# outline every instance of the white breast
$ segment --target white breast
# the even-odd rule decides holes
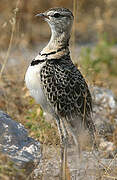
[[[41,84],[40,75],[40,71],[42,67],[45,63],[45,62],[37,65],[31,66],[29,66],[26,73],[25,78],[26,85],[30,92],[31,96],[35,98],[36,102],[42,106],[43,108],[47,108],[45,107],[46,105],[46,100]]]

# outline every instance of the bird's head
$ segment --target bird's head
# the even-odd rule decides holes
[[[45,19],[45,21],[47,21],[50,26],[52,31],[55,31],[59,33],[59,34],[65,32],[66,32],[70,33],[73,21],[73,16],[72,12],[68,9],[64,8],[52,8],[43,13],[38,14],[35,16],[39,16]]]

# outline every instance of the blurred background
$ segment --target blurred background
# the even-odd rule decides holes
[[[116,53],[117,33],[117,10],[117,0],[75,0],[71,1],[63,0],[55,0],[51,1],[47,0],[34,0],[27,1],[21,0],[0,0],[0,33],[1,37],[0,42],[0,61],[1,65],[0,67],[4,64],[4,70],[7,64],[3,62],[7,51],[9,49],[8,54],[9,58],[6,57],[6,61],[10,62],[10,65],[22,63],[23,59],[31,61],[44,46],[49,39],[50,35],[50,30],[48,26],[45,22],[40,19],[34,16],[38,13],[43,12],[49,8],[56,7],[64,7],[68,8],[73,12],[74,16],[74,21],[70,46],[72,50],[71,54],[74,61],[82,70],[86,76],[90,76],[89,79],[95,83],[98,75],[100,81],[102,79],[105,85],[107,79],[111,77],[113,79],[106,85],[116,91],[112,84],[111,84],[115,75],[117,75],[116,67],[117,63]],[[104,70],[107,73],[103,74]]]
[[[51,0],[0,0],[0,109],[6,112],[15,120],[22,123],[29,131],[30,135],[44,144],[49,145],[51,144],[58,145],[59,141],[58,133],[55,126],[52,123],[45,121],[41,108],[35,103],[34,99],[30,97],[29,93],[25,85],[24,78],[26,70],[31,60],[35,57],[48,41],[50,37],[50,30],[47,23],[34,16],[38,13],[43,12],[49,8],[58,7],[63,7],[68,8],[74,13],[74,23],[73,25],[70,46],[72,58],[76,66],[80,69],[89,85],[104,87],[112,90],[117,97],[117,24],[117,0]],[[6,174],[6,169],[3,168],[0,172]],[[6,164],[0,161],[0,166]]]
[[[74,15],[74,23],[73,25],[70,46],[72,58],[76,66],[78,67],[85,77],[89,85],[104,87],[112,90],[117,96],[117,44],[117,0],[75,0],[71,1],[65,0],[32,0],[28,1],[24,0],[0,0],[0,71],[0,108],[8,113],[14,119],[24,124],[28,128],[30,129],[30,133],[41,141],[49,142],[51,139],[48,134],[49,133],[47,124],[42,120],[42,112],[40,108],[30,96],[25,86],[24,78],[26,70],[31,60],[35,57],[48,41],[50,37],[50,30],[47,23],[34,16],[38,13],[43,12],[49,8],[56,7],[65,7],[70,9]],[[41,131],[37,121],[40,117],[40,126],[46,130]],[[52,136],[50,127],[50,136]]]
[[[74,22],[71,36],[70,47],[72,59],[76,65],[84,75],[86,80],[89,85],[104,87],[111,89],[117,96],[117,44],[116,46],[117,40],[117,0],[75,0],[71,1],[65,0],[55,0],[51,1],[47,0],[32,0],[28,1],[24,0],[0,0],[0,70],[0,109],[4,110],[16,120],[21,122],[28,128],[30,128],[31,135],[38,137],[40,141],[47,137],[47,143],[51,139],[48,134],[48,128],[46,129],[46,124],[42,124],[47,131],[47,133],[37,128],[38,124],[37,120],[40,114],[40,121],[43,113],[40,108],[30,96],[26,87],[25,86],[24,78],[26,70],[31,60],[35,57],[48,41],[50,37],[50,30],[47,23],[34,16],[38,13],[43,12],[49,8],[56,7],[65,7],[70,9],[74,15]]]
[[[3,48],[8,48],[11,32],[11,22],[14,15],[15,11],[17,11],[16,23],[16,27],[14,37],[14,41],[13,45],[23,46],[23,47],[35,45],[36,44],[47,40],[50,34],[48,28],[47,24],[35,18],[35,14],[45,11],[49,8],[56,7],[65,7],[70,9],[73,11],[75,18],[75,43],[84,43],[95,42],[99,39],[99,34],[106,33],[108,38],[108,40],[116,42],[117,40],[117,25],[116,21],[117,13],[116,8],[117,10],[117,1],[115,0],[76,0],[72,1],[62,0],[55,0],[51,1],[47,0],[32,0],[28,1],[20,0],[19,1],[15,0],[0,0],[0,31],[1,37],[0,44],[0,48],[5,49]],[[16,10],[16,5],[18,2],[17,8]]]

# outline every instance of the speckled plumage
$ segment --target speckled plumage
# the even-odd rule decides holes
[[[68,130],[66,126],[68,125],[70,130],[72,130],[72,135],[76,144],[78,137],[79,128],[81,131],[81,127],[84,127],[88,129],[90,133],[94,136],[95,128],[94,124],[91,117],[92,109],[92,102],[91,95],[86,82],[81,73],[75,66],[71,60],[70,56],[69,47],[69,41],[71,29],[73,21],[73,15],[71,11],[65,8],[53,8],[43,13],[39,14],[39,16],[43,17],[48,23],[51,29],[52,34],[49,42],[47,45],[31,63],[26,73],[25,80],[28,88],[31,94],[41,106],[43,110],[48,112],[53,115],[56,120],[62,143],[64,143],[67,138],[67,130]]]
[[[45,64],[42,68],[40,73],[41,77],[41,81],[43,89],[48,101],[52,106],[58,115],[62,118],[66,118],[66,120],[72,125],[70,126],[75,126],[74,122],[74,117],[76,117],[79,122],[78,117],[81,117],[85,119],[85,124],[87,127],[92,123],[93,123],[91,119],[90,122],[87,122],[87,116],[89,120],[90,115],[91,117],[92,103],[91,96],[87,85],[82,75],[72,62],[69,55],[61,57],[61,59],[56,59],[46,60]],[[85,116],[84,118],[84,114],[85,112]]]
[[[92,110],[92,102],[91,95],[86,82],[81,73],[75,66],[71,60],[70,56],[69,47],[69,42],[72,24],[73,22],[73,15],[71,11],[65,8],[52,8],[45,12],[37,15],[43,18],[47,21],[51,29],[51,37],[49,42],[46,47],[42,49],[38,56],[33,60],[28,68],[26,73],[25,78],[26,85],[29,90],[31,95],[35,98],[36,102],[40,104],[44,111],[48,112],[55,118],[59,133],[60,137],[61,147],[61,171],[60,178],[61,180],[66,179],[66,172],[67,150],[68,134],[71,134],[76,145],[78,145],[80,153],[80,133],[84,132],[84,128],[88,129],[90,133],[93,138],[95,137],[95,127],[91,116]]]

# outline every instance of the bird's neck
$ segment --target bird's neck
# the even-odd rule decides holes
[[[65,48],[67,52],[69,49],[68,45],[69,47],[69,43],[70,35],[66,32],[59,32],[52,30],[50,31],[52,32],[50,40],[46,47],[43,49],[41,53],[48,53],[54,51],[58,51],[56,50]]]

